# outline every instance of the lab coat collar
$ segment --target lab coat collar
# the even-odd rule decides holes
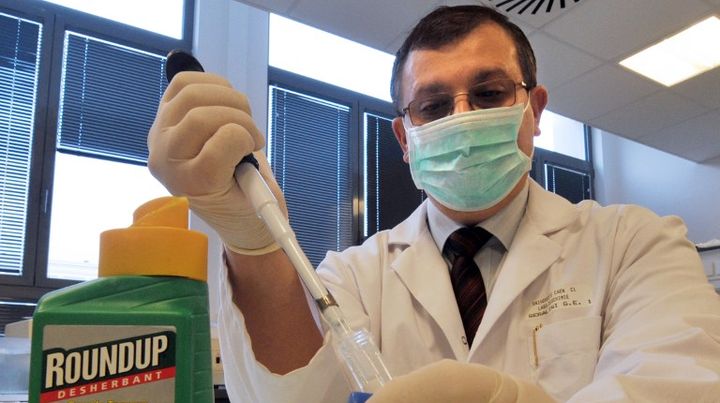
[[[533,180],[528,177],[529,189],[527,208],[523,221],[532,221],[540,233],[546,235],[557,231],[567,226],[577,218],[577,211],[570,202],[563,198],[545,190]],[[417,239],[419,234],[427,229],[427,205],[430,201],[426,199],[408,218],[389,231],[388,241],[390,245],[412,245]]]
[[[546,270],[560,257],[561,245],[551,239],[550,235],[565,228],[577,219],[577,210],[565,199],[545,190],[531,179],[527,209],[512,244],[500,268],[494,289],[504,291],[494,293],[488,304],[483,320],[476,334],[470,356],[477,351],[490,330],[508,307],[523,291],[526,287]],[[404,221],[390,231],[388,237],[389,247],[407,247],[392,264],[392,268],[398,275],[412,294],[440,326],[458,360],[466,360],[468,356],[467,348],[459,341],[464,332],[447,271],[447,267],[427,227],[427,199]],[[415,270],[423,267],[423,273],[419,276]]]
[[[413,296],[435,321],[445,336],[457,360],[466,360],[468,355],[468,349],[462,342],[464,331],[449,277],[447,266],[426,224],[427,216],[427,199],[409,218],[391,230],[389,236],[389,247],[406,247],[400,255],[392,262],[391,267]],[[418,269],[422,269],[422,273],[417,273]]]
[[[540,232],[545,235],[549,235],[567,227],[577,220],[579,214],[577,208],[566,199],[546,190],[533,180],[529,180],[530,186],[530,190],[527,211],[524,220],[528,220],[532,221]]]
[[[427,231],[430,236],[427,224],[427,206],[430,201],[426,198],[420,205],[409,217],[390,230],[388,238],[389,245],[412,245],[423,231]]]

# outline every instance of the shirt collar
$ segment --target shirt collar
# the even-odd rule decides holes
[[[481,222],[477,225],[489,232],[504,246],[505,250],[509,249],[524,214],[527,203],[529,189],[528,180],[519,194],[507,206],[491,217]],[[428,223],[433,239],[441,252],[445,242],[452,232],[463,226],[444,215],[430,200],[427,204],[427,211]]]

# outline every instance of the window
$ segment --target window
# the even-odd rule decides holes
[[[393,56],[272,14],[270,22],[269,76],[270,80],[268,144],[267,149],[270,163],[287,200],[292,224],[300,243],[311,262],[317,266],[328,250],[341,250],[358,243],[379,230],[390,228],[398,223],[421,203],[423,195],[414,186],[391,127],[394,111],[389,101],[389,82]]]
[[[566,198],[574,203],[594,197],[593,188],[593,179],[594,175],[590,145],[590,128],[582,123],[545,110],[542,115],[540,124],[541,134],[534,139],[535,151],[533,158],[533,168],[530,174],[532,178],[549,190]]]
[[[101,158],[79,156],[57,151],[55,158],[51,220],[48,256],[47,275],[49,279],[82,280],[97,278],[97,271],[99,244],[99,234],[107,229],[127,227],[131,222],[133,209],[148,200],[167,193],[161,184],[149,175],[145,166],[117,162]]]
[[[353,243],[353,190],[351,178],[352,162],[350,147],[350,110],[348,106],[294,91],[278,85],[271,85],[269,94],[271,114],[269,123],[268,154],[277,181],[284,193],[298,239],[310,261],[316,266],[323,258],[327,249],[342,250]]]
[[[585,135],[584,123],[559,115],[548,110],[544,110],[542,114],[540,125],[541,135],[535,138],[534,142],[536,147],[565,155],[581,160],[588,160],[590,157],[587,152],[587,139]]]
[[[364,238],[380,230],[389,229],[400,223],[424,200],[426,194],[416,188],[407,165],[403,160],[403,153],[393,133],[391,124],[392,120],[386,116],[364,112],[364,155],[365,199],[363,234]]]
[[[165,56],[172,48],[191,49],[193,0],[172,0],[181,10],[179,39],[101,18],[48,2],[33,0],[22,1],[0,0],[0,311],[25,312],[11,307],[26,307],[49,290],[96,276],[98,231],[130,225],[132,210],[141,202],[166,192],[144,168],[147,155],[145,140],[165,85],[163,72]]]
[[[274,14],[270,14],[270,29],[269,62],[271,66],[326,83],[386,101],[391,101],[389,86],[394,56],[360,44]]]
[[[98,241],[100,232],[108,229],[129,226],[133,209],[144,201],[168,193],[148,173],[146,169],[131,164],[145,164],[147,157],[146,136],[152,124],[157,105],[167,85],[164,73],[164,56],[129,47],[70,31],[65,32],[53,188],[52,208],[47,277],[80,280],[95,278],[98,259]]]
[[[54,3],[126,24],[178,39],[183,39],[183,15],[184,9],[183,0],[104,0],[100,1],[76,0],[44,0]]]
[[[533,164],[530,176],[537,182],[542,185],[548,190],[567,198],[571,202],[576,203],[586,199],[594,199],[593,183],[594,173],[592,159],[590,133],[590,127],[575,121],[576,125],[565,125],[561,135],[566,139],[571,139],[569,143],[581,144],[583,148],[582,158],[571,156],[560,152],[552,151],[536,146],[533,158]],[[540,136],[544,135],[544,131]]]
[[[270,68],[269,123],[267,153],[275,176],[286,197],[293,228],[304,251],[314,265],[319,264],[328,250],[340,251],[363,240],[378,230],[389,228],[407,216],[421,201],[420,193],[413,187],[407,168],[403,169],[407,183],[399,183],[400,178],[381,174],[396,165],[402,164],[402,153],[394,138],[390,125],[394,111],[389,103],[277,69]],[[416,196],[407,197],[402,191],[407,189]]]

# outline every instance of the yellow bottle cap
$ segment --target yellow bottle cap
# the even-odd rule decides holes
[[[100,235],[99,276],[104,277],[120,275],[148,275],[184,277],[207,282],[207,235],[188,229],[188,202],[186,198],[169,196],[152,200],[138,207],[133,215],[134,222],[130,227],[105,231]]]

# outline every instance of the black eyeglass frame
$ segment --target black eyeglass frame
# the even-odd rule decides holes
[[[446,93],[438,93],[422,98],[413,100],[408,103],[407,107],[403,108],[399,116],[404,118],[406,115],[410,118],[410,122],[415,126],[420,126],[442,118],[451,115],[454,109],[455,103],[454,101],[458,96],[465,95],[469,97],[468,102],[471,110],[484,109],[491,109],[503,107],[507,107],[515,105],[517,101],[517,88],[519,87],[524,89],[528,92],[533,89],[524,82],[526,81],[515,82],[514,80],[507,78],[509,79],[497,79],[485,81],[472,85],[467,91],[457,93],[453,95]],[[472,102],[471,94],[473,89],[493,83],[497,83],[498,82],[512,83],[514,89],[512,102],[505,104],[489,107],[480,107]],[[417,123],[413,121],[413,114],[409,112],[413,104],[444,96],[447,96],[448,98],[453,100],[447,112],[431,120],[423,121]]]

